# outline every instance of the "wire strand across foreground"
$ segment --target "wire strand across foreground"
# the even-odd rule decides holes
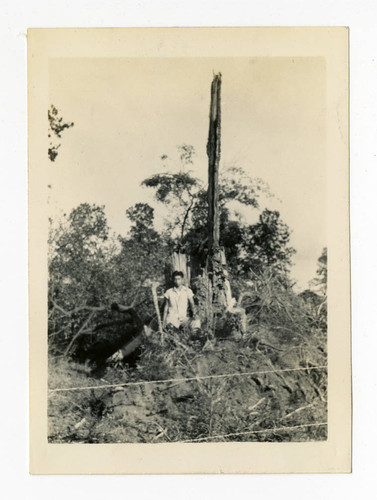
[[[151,384],[156,384],[176,382],[183,382],[204,380],[209,379],[213,379],[237,377],[275,373],[302,371],[306,371],[318,369],[327,369],[327,366],[315,366],[313,367],[291,368],[276,370],[269,370],[249,372],[239,372],[227,374],[212,375],[183,378],[178,378],[144,381],[127,382],[125,383],[109,384],[90,386],[48,389],[50,394],[58,392],[62,392],[84,390],[101,389],[131,386],[137,386]]]
[[[194,439],[189,440],[177,441],[183,443],[188,443],[193,442],[204,441],[214,439],[223,439],[223,438],[239,436],[243,435],[260,434],[270,432],[278,432],[292,430],[301,428],[327,426],[328,424],[324,422],[319,423],[304,424],[293,426],[279,427],[271,428],[260,430],[253,430],[241,432],[210,436],[202,437]]]

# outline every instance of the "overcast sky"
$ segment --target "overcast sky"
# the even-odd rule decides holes
[[[250,176],[263,178],[277,198],[265,200],[265,207],[279,210],[282,218],[292,230],[291,243],[296,250],[292,275],[302,289],[315,275],[318,257],[326,243],[326,193],[325,58],[139,58],[129,59],[109,58],[51,59],[49,69],[50,103],[55,105],[64,119],[75,123],[73,128],[63,131],[58,157],[50,166],[50,213],[54,217],[84,202],[105,205],[110,227],[117,233],[125,234],[130,226],[124,210],[140,201],[152,202],[151,192],[139,185],[147,176],[162,171],[161,155],[167,154],[172,164],[177,157],[177,146],[183,143],[193,145],[197,153],[193,170],[198,177],[206,181],[208,164],[206,155],[210,86],[214,72],[222,72],[222,155],[220,167],[233,165],[243,167]],[[258,212],[254,209],[244,211],[245,217],[252,223],[258,218]]]

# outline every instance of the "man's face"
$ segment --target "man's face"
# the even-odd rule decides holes
[[[175,276],[173,282],[174,282],[174,286],[176,287],[180,287],[181,286],[183,282],[183,278],[180,276]]]

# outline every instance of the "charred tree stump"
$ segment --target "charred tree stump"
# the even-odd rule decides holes
[[[190,257],[183,253],[174,252],[170,257],[169,261],[165,264],[165,284],[166,288],[170,288],[172,285],[172,275],[174,271],[182,271],[184,278],[184,284],[189,287],[191,280],[191,268]]]

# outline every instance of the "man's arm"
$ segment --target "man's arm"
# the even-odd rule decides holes
[[[193,297],[189,297],[189,303],[192,314],[192,317],[195,318],[197,314],[196,309],[196,308]]]
[[[163,329],[166,325],[166,321],[168,309],[168,300],[165,296],[164,300],[163,309],[163,314],[162,323]]]

